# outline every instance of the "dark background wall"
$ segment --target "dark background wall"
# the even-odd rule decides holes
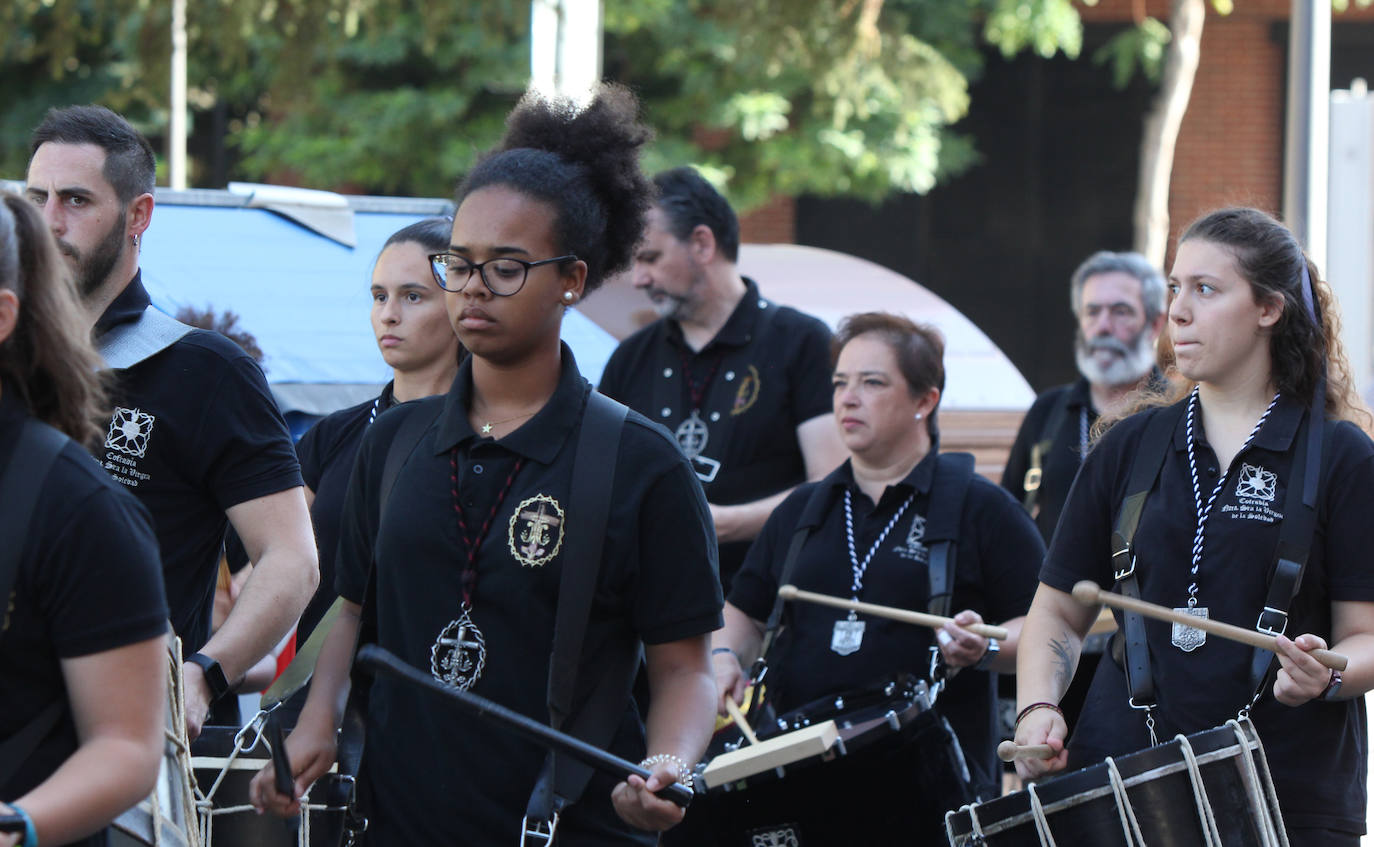
[[[965,313],[1012,359],[1036,390],[1075,378],[1071,344],[1074,325],[1069,306],[1068,279],[1074,267],[1096,249],[1129,249],[1142,116],[1149,103],[1151,88],[1139,79],[1123,92],[1111,88],[1107,69],[1090,62],[1024,56],[1010,61],[990,52],[984,77],[971,88],[971,112],[956,130],[972,136],[983,161],[964,175],[946,182],[924,196],[902,194],[876,206],[853,200],[805,197],[797,202],[796,241],[860,255],[912,277]],[[1088,27],[1083,55],[1090,56],[1116,28]]]

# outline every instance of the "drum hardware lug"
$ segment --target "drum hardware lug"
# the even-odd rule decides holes
[[[846,756],[848,755],[844,737],[837,737],[835,745],[835,750],[838,751],[838,755],[842,756]]]
[[[896,687],[895,683],[889,681],[884,688],[884,697],[890,697],[894,694]]]
[[[786,776],[786,769],[782,766],[778,766],[773,770],[778,779],[784,779]]]
[[[892,730],[897,731],[901,729],[901,726],[899,718],[895,711],[889,710],[885,716],[887,723]]]
[[[838,710],[843,710],[845,707],[845,705],[843,697],[837,697],[834,702],[834,707]]]

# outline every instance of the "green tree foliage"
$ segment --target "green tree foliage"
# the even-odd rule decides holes
[[[647,164],[652,168],[693,161],[718,178],[737,202],[747,206],[777,194],[845,194],[875,199],[893,191],[922,191],[976,161],[970,143],[950,130],[968,109],[968,82],[979,74],[984,42],[1010,55],[1023,50],[1076,55],[1082,37],[1078,15],[1066,0],[604,0],[606,76],[634,86],[658,135]],[[188,0],[193,184],[208,184],[210,150],[228,144],[235,179],[292,182],[315,187],[397,194],[442,195],[501,132],[503,116],[522,92],[528,78],[529,4],[526,0],[438,3],[421,0]],[[0,99],[0,174],[21,175],[27,156],[27,133],[49,105],[100,101],[124,113],[154,138],[166,130],[171,5],[163,0],[11,0],[0,6]]]

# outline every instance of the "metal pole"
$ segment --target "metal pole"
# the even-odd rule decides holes
[[[186,25],[186,0],[172,0],[171,70],[168,137],[168,164],[169,184],[174,189],[185,189],[187,185],[186,163],[187,111],[187,48]]]
[[[534,87],[544,92],[586,101],[601,75],[602,10],[600,0],[533,0],[531,7],[531,82]]]
[[[1290,24],[1288,80],[1288,110],[1284,194],[1284,219],[1319,267],[1325,265],[1329,127],[1330,49],[1331,20],[1329,0],[1293,0]]]

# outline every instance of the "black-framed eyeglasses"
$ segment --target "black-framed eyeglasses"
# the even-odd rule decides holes
[[[492,294],[499,296],[511,296],[519,292],[525,283],[530,269],[549,264],[576,261],[577,257],[572,254],[531,262],[509,257],[500,257],[477,263],[472,262],[464,256],[448,252],[428,255],[436,283],[446,291],[460,292],[468,283],[473,273],[477,271],[483,283]]]

